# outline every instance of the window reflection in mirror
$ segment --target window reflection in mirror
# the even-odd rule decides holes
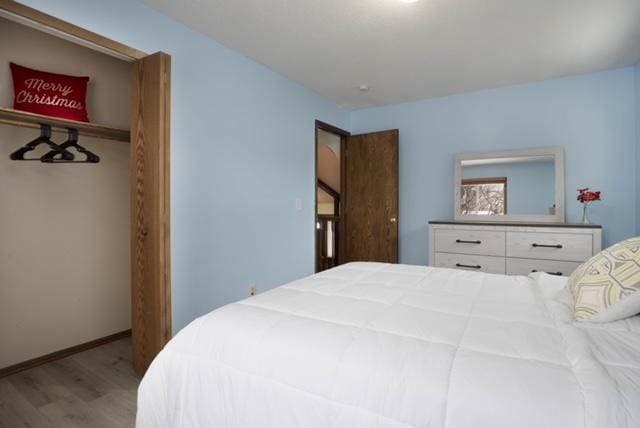
[[[518,158],[462,160],[462,174],[460,186],[460,212],[464,215],[542,215],[554,214],[555,194],[555,165],[553,157],[546,156],[532,157]]]
[[[507,177],[500,177],[498,178],[472,178],[462,179],[461,188],[461,213],[464,215],[503,215],[507,213]]]

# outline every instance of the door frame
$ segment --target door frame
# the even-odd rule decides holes
[[[351,134],[347,131],[322,121],[316,119],[315,124],[314,162],[314,215],[313,230],[314,272],[318,273],[317,234],[316,230],[318,218],[317,205],[318,169],[318,158],[317,154],[318,148],[318,130],[323,130],[340,136],[340,174],[341,178],[340,185],[340,196],[339,211],[341,218],[338,231],[340,237],[344,236],[344,218],[341,216],[344,211],[344,196],[346,193],[346,184],[344,180],[344,159],[346,140]],[[338,242],[338,259],[343,260],[343,246]]]
[[[143,131],[147,125],[138,106],[133,106],[131,124],[131,131],[132,165],[130,180],[131,214],[131,229],[132,309],[133,361],[134,369],[139,376],[143,375],[151,361],[172,336],[170,221],[170,182],[169,178],[170,168],[170,55],[161,54],[161,67],[164,71],[163,82],[156,86],[151,107],[147,101],[145,106],[162,112],[167,120],[149,137]],[[132,101],[144,82],[144,77],[140,71],[142,60],[151,55],[47,14],[12,0],[0,0],[0,15],[111,56],[132,63]],[[148,254],[140,254],[140,240],[148,236],[159,249],[161,263],[143,263]],[[160,201],[157,221],[140,222],[136,215],[141,206],[152,206],[153,200]],[[138,156],[144,163],[157,161],[152,168],[135,169],[134,149],[138,149]],[[146,274],[159,279],[156,284],[149,281],[142,282],[140,272],[142,268]],[[140,183],[153,183],[152,192],[140,191]],[[152,138],[154,145],[150,150],[148,138]],[[147,150],[140,150],[146,142]]]

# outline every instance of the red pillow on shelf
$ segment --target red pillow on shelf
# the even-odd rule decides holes
[[[78,121],[89,122],[86,106],[87,85],[90,77],[77,77],[40,71],[10,63],[14,87],[14,109],[34,113]]]

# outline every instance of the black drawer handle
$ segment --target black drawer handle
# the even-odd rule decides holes
[[[480,265],[468,265],[457,263],[456,262],[456,267],[468,268],[475,269],[480,269],[483,267]]]
[[[456,239],[456,243],[460,243],[477,244],[481,244],[482,242],[483,241],[477,240],[473,241],[469,240],[466,240]]]
[[[552,245],[544,244],[540,244],[534,243],[533,242],[532,247],[555,248],[559,249],[563,248],[563,245],[559,244]]]
[[[550,275],[561,276],[563,276],[563,273],[561,272],[544,272]],[[539,271],[535,269],[531,271],[532,273],[539,272]]]

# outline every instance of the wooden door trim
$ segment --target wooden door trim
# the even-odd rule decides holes
[[[131,195],[132,239],[131,243],[132,265],[132,302],[133,360],[135,373],[143,375],[151,362],[172,336],[171,309],[170,230],[170,105],[171,58],[168,54],[160,52],[137,61],[134,65],[134,86],[133,97],[134,113],[131,148]]]
[[[317,155],[318,149],[318,130],[320,129],[341,136],[340,153],[340,173],[341,177],[340,184],[340,188],[339,212],[341,215],[344,211],[344,197],[346,190],[346,186],[344,182],[344,166],[345,142],[347,137],[351,135],[348,131],[342,129],[328,123],[316,119],[315,124],[314,164],[314,220],[313,224],[314,230],[313,236],[314,260],[314,272],[318,272],[317,236],[316,227],[318,214],[317,207],[318,163],[318,159]],[[338,261],[343,260],[343,246],[338,240]],[[339,236],[344,236],[344,221],[341,220],[338,224],[338,232]]]
[[[162,161],[152,169],[144,171],[145,179],[155,183],[160,195],[148,195],[158,196],[161,201],[159,208],[162,221],[154,225],[137,224],[132,209],[131,225],[133,233],[131,237],[132,247],[136,237],[150,235],[159,237],[161,268],[160,276],[162,284],[156,284],[159,290],[160,310],[156,318],[160,331],[145,331],[145,335],[153,335],[157,343],[165,344],[172,336],[171,278],[170,215],[170,112],[171,102],[170,81],[170,55],[162,54],[166,72],[164,76],[163,87],[158,103],[166,118],[162,124],[161,134],[157,141],[153,140],[161,154]],[[68,36],[68,40],[85,42],[86,47],[105,53],[111,52],[124,61],[134,62],[133,93],[137,92],[140,81],[135,72],[137,63],[150,55],[62,20],[11,0],[0,0],[0,14],[11,15],[23,18],[36,24],[43,30],[59,36]],[[137,129],[136,134],[131,133],[131,148],[138,147],[135,142],[146,137],[142,129],[138,108],[134,105],[131,125],[132,131]],[[130,178],[131,188],[131,200],[134,205],[142,201],[146,203],[147,195],[134,190],[139,183],[140,175],[132,173]],[[132,293],[132,309],[136,307],[140,310],[149,311],[144,301]],[[139,338],[135,326],[135,315],[132,310],[132,334],[134,343],[138,339],[147,341],[145,337]],[[147,368],[138,366],[137,374],[142,375]],[[136,263],[135,253],[131,254],[132,265]]]
[[[347,131],[327,123],[319,120],[315,120],[316,125],[316,129],[322,129],[326,131],[331,133],[336,134],[343,136],[350,136],[351,134]]]
[[[105,50],[113,52],[133,60],[141,59],[149,54],[130,47],[73,24],[19,3],[13,0],[0,0],[0,10],[5,11],[6,13],[20,17],[44,27],[97,46]]]

